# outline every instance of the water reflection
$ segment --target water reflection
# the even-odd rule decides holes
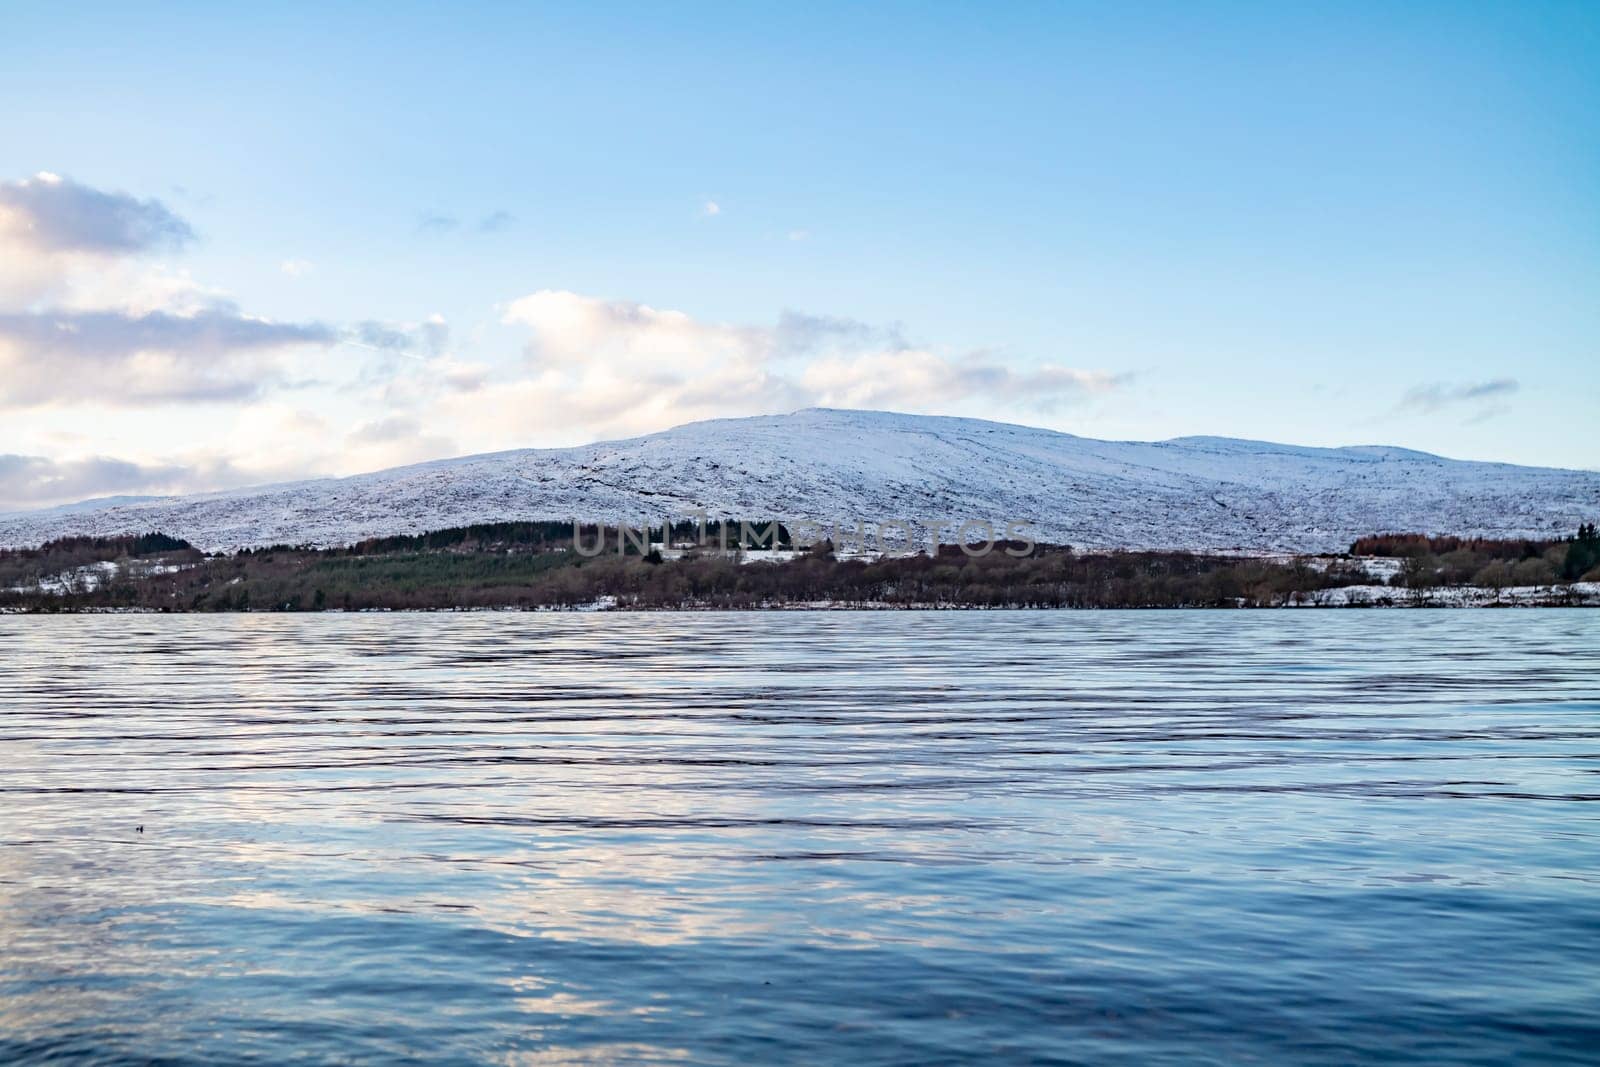
[[[1600,628],[1593,611],[1545,612],[314,616],[4,618],[0,633],[0,1060],[217,1061],[300,1053],[313,1062],[943,1062],[1501,1060],[1581,1061],[1597,1040],[1593,904],[1600,872],[1594,815]]]

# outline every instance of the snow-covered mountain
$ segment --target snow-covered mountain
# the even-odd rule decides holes
[[[66,535],[161,531],[210,550],[277,543],[344,544],[369,536],[409,533],[483,521],[572,518],[636,522],[693,514],[871,524],[898,519],[1028,521],[1039,539],[1079,546],[1318,552],[1344,549],[1356,536],[1379,531],[1418,531],[1506,537],[1563,535],[1600,516],[1600,473],[1458,461],[1391,447],[1309,448],[1206,436],[1155,442],[1109,442],[992,421],[810,408],[790,415],[698,422],[649,436],[572,448],[520,450],[432,462],[357,476],[95,507],[72,506],[0,517],[0,545],[23,545]]]

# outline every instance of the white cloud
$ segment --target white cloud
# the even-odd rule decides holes
[[[758,357],[767,337],[762,330],[700,322],[680,311],[658,309],[631,301],[609,301],[565,291],[543,290],[509,303],[504,309],[502,321],[527,327],[533,335],[525,350],[534,364],[544,367],[580,364],[590,368],[601,364],[636,367],[647,363],[676,372],[705,367],[715,362]]]
[[[244,314],[220,292],[200,286],[186,274],[144,261],[153,252],[181,249],[195,238],[189,224],[158,201],[96,189],[43,171],[33,178],[0,184],[0,409],[89,402],[100,405],[241,401],[284,379],[284,356],[295,347],[331,344],[334,332],[319,323],[279,323]]]
[[[952,360],[921,348],[822,358],[806,366],[799,380],[817,405],[833,407],[915,409],[943,411],[969,398],[982,397],[1049,412],[1065,403],[1116,388],[1126,379],[1103,371],[1088,371],[1055,366],[1019,371],[975,355]]]
[[[345,437],[341,451],[341,466],[345,469],[364,471],[379,469],[454,455],[458,450],[451,438],[428,432],[420,419],[414,415],[393,414],[367,422],[359,426]]]
[[[717,201],[708,199],[704,203],[701,210],[702,215],[708,217],[714,217],[720,215],[723,210]]]
[[[291,480],[331,473],[354,473],[339,469],[340,441],[326,421],[314,413],[275,403],[255,403],[226,415],[226,445],[218,448],[216,437],[190,444],[186,435],[160,434],[148,429],[175,420],[163,412],[107,411],[105,421],[137,432],[107,435],[102,446],[87,451],[67,445],[59,455],[0,455],[0,512],[53,506],[108,495],[157,495],[184,494]]]
[[[987,352],[949,354],[907,342],[898,326],[879,327],[848,319],[787,312],[772,326],[749,326],[703,321],[684,312],[623,300],[606,300],[562,290],[542,290],[503,305],[502,322],[528,330],[525,376],[488,382],[471,395],[441,398],[436,409],[441,423],[460,425],[473,447],[506,447],[648,432],[695,419],[764,413],[817,405],[946,412],[990,405],[1048,411],[1115,389],[1124,379],[1112,373],[1047,364],[1015,367]]]
[[[255,396],[280,375],[279,353],[289,346],[332,343],[333,331],[316,324],[283,324],[245,316],[224,305],[185,315],[157,312],[137,315],[117,310],[0,313],[0,409],[60,402],[84,402],[136,404],[231,401]]]
[[[281,272],[290,277],[298,278],[310,273],[315,269],[314,264],[307,260],[296,258],[283,261],[280,265]]]
[[[450,326],[443,316],[436,313],[419,322],[387,322],[372,320],[358,323],[345,338],[346,342],[377,351],[401,355],[420,360],[444,355],[450,346]]]
[[[142,464],[104,456],[88,456],[68,461],[30,455],[4,454],[0,456],[0,512],[52,506],[107,495],[160,495],[182,491],[189,483],[192,471],[177,465]]]
[[[0,223],[13,240],[30,245],[41,253],[81,253],[116,256],[184,246],[195,238],[190,225],[155,199],[142,200],[126,194],[97,190],[43,170],[30,179],[0,183]]]
[[[54,310],[85,311],[117,310],[131,315],[141,315],[159,312],[188,315],[231,304],[226,290],[202,285],[185,270],[135,259],[98,262],[90,269],[78,269],[50,303]]]

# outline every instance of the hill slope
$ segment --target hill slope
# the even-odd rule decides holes
[[[1378,447],[1322,449],[1209,437],[1153,442],[1107,442],[1010,424],[876,412],[811,409],[792,414],[694,423],[649,436],[564,449],[521,450],[426,463],[363,475],[86,509],[76,506],[0,517],[0,545],[32,544],[63,535],[161,531],[210,550],[276,543],[336,545],[367,537],[510,519],[660,520],[703,509],[712,515],[845,522],[931,517],[1034,522],[1038,539],[1084,546],[1314,552],[1344,549],[1357,535],[1393,529],[1504,537],[1563,535],[1600,514],[1600,473],[1457,461],[1405,449]]]

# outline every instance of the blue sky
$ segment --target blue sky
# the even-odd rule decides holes
[[[661,428],[681,420],[825,403],[1001,418],[1101,437],[1157,438],[1206,433],[1323,445],[1393,443],[1466,458],[1600,468],[1600,7],[1591,3],[1278,5],[1220,4],[544,6],[272,8],[6,5],[0,59],[0,224],[10,208],[10,268],[0,271],[0,457],[0,508],[110,492],[167,491],[375,466],[490,448],[567,443]],[[49,244],[34,213],[105,210],[186,224],[192,239]],[[93,347],[38,343],[46,327],[78,336],[86,313],[108,339]],[[173,320],[226,313],[243,322],[221,342]]]

